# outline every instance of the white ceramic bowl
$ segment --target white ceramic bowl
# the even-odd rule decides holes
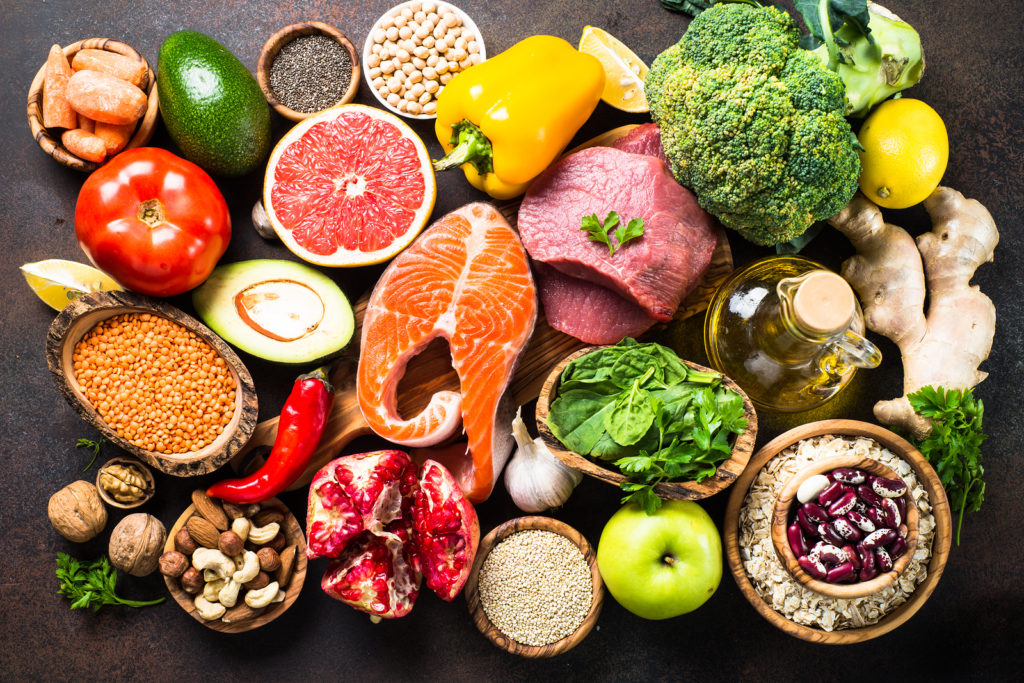
[[[373,88],[368,61],[373,43],[372,37],[375,30],[379,28],[386,17],[395,13],[405,7],[413,4],[417,0],[411,0],[401,3],[386,11],[374,24],[368,34],[363,47],[362,62],[363,80],[369,87],[374,96],[383,107],[396,114],[407,118],[428,120],[436,118],[436,114],[411,114],[403,112],[392,106]],[[475,39],[479,47],[480,61],[486,60],[486,50],[482,35],[475,23],[465,12],[450,3],[437,0],[434,4],[448,9],[456,14],[462,20],[462,25]],[[442,91],[444,86],[440,87],[438,94]]]

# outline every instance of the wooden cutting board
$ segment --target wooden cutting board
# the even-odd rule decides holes
[[[308,468],[289,490],[307,485],[317,470],[339,454],[354,439],[372,433],[358,409],[356,393],[356,360],[363,316],[370,296],[368,291],[354,303],[355,328],[352,343],[343,359],[335,363],[330,377],[335,389],[335,399],[325,432]],[[568,354],[586,346],[584,342],[550,328],[540,311],[533,336],[514,376],[510,389],[517,406],[536,399],[550,369]],[[444,390],[459,390],[459,380],[451,365],[451,359],[446,343],[434,342],[410,362],[399,386],[398,407],[401,415],[415,415],[425,407],[434,393]],[[702,283],[681,303],[672,320],[682,320],[706,310],[714,292],[733,270],[731,250],[724,230],[718,226],[718,243]],[[248,443],[232,458],[232,468],[243,473],[262,464],[264,454],[254,452],[262,447],[271,447],[277,434],[278,416],[258,423]],[[636,126],[630,125],[614,129],[571,150],[567,154],[592,146],[609,146]],[[514,228],[519,204],[518,200],[498,208]]]

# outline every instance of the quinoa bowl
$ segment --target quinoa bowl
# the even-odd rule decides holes
[[[206,474],[223,465],[247,442],[255,427],[259,408],[252,377],[236,353],[211,330],[192,317],[163,302],[128,292],[91,292],[69,303],[52,323],[47,333],[46,354],[48,368],[62,395],[77,413],[117,446],[164,473],[182,477]],[[128,335],[117,320],[136,317],[144,320],[151,336],[142,331]],[[105,338],[93,332],[105,324],[116,329]],[[96,337],[97,341],[87,355],[82,353],[82,345]],[[160,338],[160,330],[168,330],[173,339]]]
[[[945,492],[933,468],[919,451],[895,433],[873,424],[850,420],[825,420],[796,427],[768,443],[754,457],[732,491],[727,505],[723,536],[727,562],[738,587],[751,604],[772,625],[797,638],[813,642],[841,644],[861,643],[893,630],[916,613],[935,589],[948,557],[952,535],[951,514]],[[903,477],[919,510],[917,548],[899,580],[877,593],[853,599],[834,599],[806,589],[795,580],[776,555],[771,535],[772,516],[778,495],[791,477],[808,463],[850,452],[879,460]]]
[[[527,516],[510,520],[495,528],[482,539],[465,588],[465,593],[471,616],[478,629],[496,646],[510,653],[529,658],[552,657],[572,649],[588,635],[596,623],[603,604],[604,588],[597,564],[596,551],[578,531],[558,520],[541,516]],[[556,593],[561,585],[579,588],[558,604],[544,597]],[[521,583],[550,580],[552,586],[532,585],[528,591]]]

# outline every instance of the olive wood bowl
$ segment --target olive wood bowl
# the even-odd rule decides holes
[[[899,479],[898,474],[882,463],[871,458],[854,455],[845,455],[816,461],[796,473],[783,487],[776,502],[772,522],[771,536],[776,553],[786,570],[804,587],[826,596],[839,599],[852,599],[874,594],[895,583],[908,564],[916,549],[918,537],[918,509],[908,491],[904,495],[906,503],[906,519],[902,522],[907,525],[906,550],[893,564],[893,568],[888,572],[881,572],[871,580],[846,584],[832,583],[814,578],[801,568],[788,541],[787,532],[789,521],[799,503],[796,499],[797,490],[802,482],[811,475],[824,474],[838,467],[853,468],[890,479]]]
[[[320,112],[299,112],[284,105],[277,97],[270,84],[270,70],[274,60],[281,49],[295,38],[316,34],[328,36],[343,46],[348,53],[351,63],[351,73],[349,86],[338,101],[330,106],[335,106],[351,102],[356,96],[360,81],[360,63],[358,53],[345,34],[336,28],[325,23],[312,21],[295,23],[285,26],[270,37],[264,45],[258,57],[257,70],[257,80],[267,102],[278,114],[291,121],[298,122],[315,115]]]
[[[603,604],[604,594],[603,582],[598,569],[596,552],[583,535],[563,522],[544,516],[526,516],[509,520],[489,532],[482,540],[465,587],[465,593],[471,617],[479,630],[496,646],[513,654],[529,658],[542,658],[555,656],[568,651],[581,642],[595,626]],[[478,584],[480,570],[489,553],[496,545],[509,536],[522,530],[541,530],[554,532],[568,538],[581,550],[590,568],[593,587],[593,594],[591,606],[582,623],[573,633],[551,644],[540,646],[526,645],[513,640],[501,631],[490,621],[479,599]]]
[[[731,492],[726,510],[723,532],[728,566],[740,590],[755,609],[772,625],[790,635],[811,642],[833,644],[851,644],[867,641],[889,632],[901,625],[917,612],[935,589],[948,559],[952,536],[951,515],[948,500],[937,474],[921,453],[908,442],[885,428],[866,422],[842,419],[833,419],[809,423],[790,430],[770,441],[757,452]],[[743,566],[739,545],[739,514],[749,488],[760,471],[776,456],[787,448],[802,440],[823,435],[858,436],[871,438],[911,466],[918,480],[927,492],[935,523],[932,551],[925,579],[904,603],[875,624],[853,629],[827,631],[795,623],[776,611],[757,594]]]
[[[162,472],[181,477],[196,476],[213,471],[228,461],[248,440],[254,430],[258,414],[257,396],[251,375],[235,352],[219,337],[199,321],[166,303],[133,293],[121,291],[90,292],[69,303],[52,323],[47,333],[46,354],[48,367],[62,395],[81,417],[101,432],[104,437],[129,453]],[[196,451],[178,454],[164,453],[142,449],[123,438],[103,420],[86,397],[74,375],[72,358],[76,344],[98,323],[113,316],[132,312],[155,314],[180,324],[210,344],[224,360],[232,375],[236,389],[235,411],[230,422],[213,442]]]
[[[145,464],[134,458],[119,456],[106,461],[98,470],[95,485],[102,500],[108,505],[122,509],[131,509],[141,506],[152,498],[155,492],[155,482],[153,474]],[[116,464],[129,465],[135,467],[140,471],[145,482],[146,488],[144,496],[138,501],[128,503],[119,501],[104,490],[100,482],[101,477],[107,467]]]
[[[282,602],[269,605],[259,614],[248,620],[227,624],[220,620],[207,621],[199,615],[194,605],[194,597],[183,590],[178,579],[163,576],[167,588],[179,606],[197,621],[210,629],[226,633],[239,633],[252,630],[272,621],[281,615],[294,603],[302,589],[307,569],[306,547],[304,534],[296,518],[284,504],[275,497],[261,503],[261,510],[274,509],[281,511],[285,516],[280,530],[285,534],[288,546],[296,544],[297,550],[294,569],[288,584],[285,588],[285,598]],[[174,539],[176,535],[193,515],[197,514],[194,504],[190,504],[169,530],[163,551],[167,552],[175,550]],[[240,592],[239,601],[243,600]]]
[[[741,395],[748,424],[747,430],[736,437],[730,458],[720,464],[714,476],[701,482],[689,481],[664,482],[655,486],[654,491],[660,497],[665,499],[696,500],[706,498],[729,487],[743,472],[754,449],[758,426],[756,413],[753,404],[747,395],[734,381],[723,375],[723,385]],[[543,385],[536,405],[536,422],[539,434],[551,452],[564,464],[605,482],[618,486],[628,480],[624,475],[582,455],[566,449],[550,430],[547,423],[550,405],[556,396],[561,375],[567,364],[604,346],[590,346],[574,351],[553,367]],[[687,360],[681,361],[690,368],[703,372],[718,372]]]
[[[101,49],[120,54],[140,61],[147,66],[141,89],[147,94],[148,100],[146,112],[138,121],[133,135],[122,151],[145,145],[152,138],[159,114],[157,85],[155,75],[144,57],[125,43],[103,38],[94,38],[76,42],[63,48],[64,53],[69,61],[82,49]],[[44,127],[42,114],[43,84],[45,69],[45,62],[36,74],[30,85],[27,104],[28,121],[33,136],[43,150],[61,164],[78,171],[92,172],[103,164],[83,159],[70,152],[61,142],[60,134]]]

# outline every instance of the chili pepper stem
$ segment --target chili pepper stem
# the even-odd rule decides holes
[[[464,164],[469,163],[481,174],[492,173],[493,169],[492,147],[490,142],[478,126],[465,119],[452,125],[453,134],[450,143],[455,147],[443,158],[432,162],[435,171],[444,171],[459,167]]]

